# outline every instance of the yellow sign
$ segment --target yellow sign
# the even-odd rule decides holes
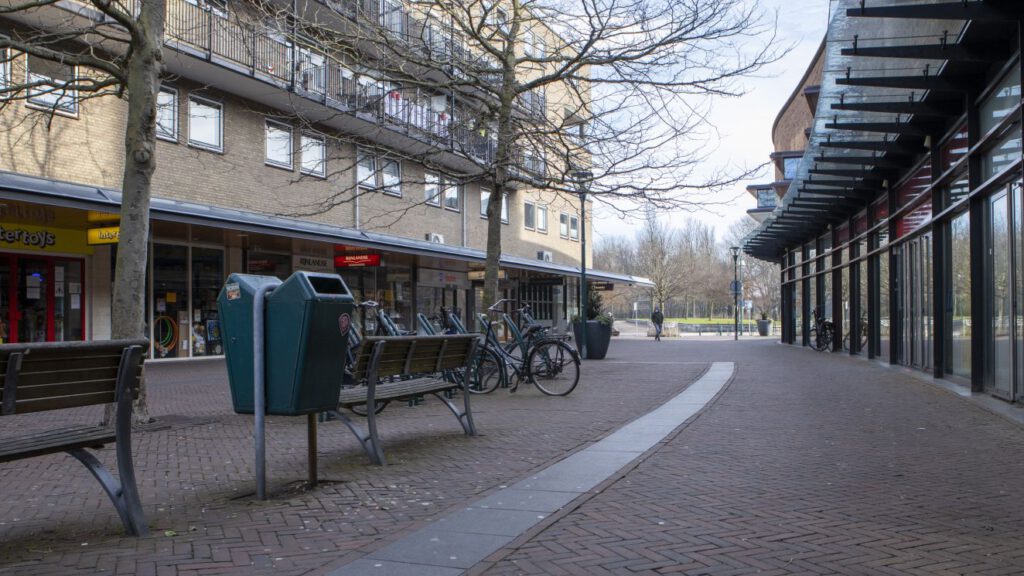
[[[86,232],[82,230],[75,230],[24,224],[0,223],[0,251],[7,249],[39,251],[50,253],[66,253],[89,254],[93,251],[86,241]]]
[[[87,232],[87,241],[89,245],[110,244],[116,244],[119,240],[119,226],[112,227],[108,227],[89,229]]]
[[[119,213],[102,212],[90,210],[87,213],[87,221],[91,223],[95,223],[116,222],[121,218]]]
[[[467,273],[469,281],[483,281],[485,278],[485,271],[481,270],[472,270]],[[498,279],[502,280],[506,279],[506,271],[502,269],[499,269],[498,274]]]

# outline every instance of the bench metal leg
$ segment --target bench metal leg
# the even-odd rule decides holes
[[[467,435],[471,436],[475,436],[476,432],[469,406],[468,393],[464,393],[465,401],[465,410],[460,410],[455,404],[445,397],[443,392],[434,392],[433,395],[445,404],[456,417]]]
[[[360,442],[361,445],[373,464],[380,465],[385,465],[386,463],[376,432],[375,419],[374,411],[368,408],[368,413],[367,417],[369,425],[369,431],[365,431],[354,422],[348,415],[336,410],[328,411],[329,414],[347,426]]]
[[[122,474],[120,482],[114,478],[98,459],[84,448],[66,450],[84,465],[100,483],[115,507],[127,532],[134,536],[146,536],[149,532],[138,496],[133,472],[126,474],[119,460],[119,467]]]

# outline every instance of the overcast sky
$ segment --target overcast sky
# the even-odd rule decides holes
[[[708,166],[746,165],[755,166],[766,161],[772,151],[771,126],[777,114],[803,75],[824,35],[827,23],[829,0],[759,0],[762,6],[770,15],[777,12],[779,42],[795,47],[781,61],[761,72],[758,78],[751,78],[743,82],[748,92],[740,98],[721,99],[714,102],[711,119],[717,129],[717,139],[708,143],[715,150]],[[774,175],[766,169],[760,178],[746,182],[722,194],[722,201],[734,198],[728,205],[693,213],[692,215],[714,226],[721,238],[731,223],[747,216],[745,211],[755,206],[755,200],[744,191],[747,184],[772,181]],[[601,210],[599,204],[595,212],[595,233],[598,238],[610,236],[633,235],[640,225],[639,221],[623,220],[609,210]],[[689,214],[681,212],[677,214],[662,214],[663,221],[679,223]]]

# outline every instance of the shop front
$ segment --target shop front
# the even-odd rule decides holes
[[[86,336],[86,260],[93,251],[87,241],[85,212],[11,201],[0,205],[0,343],[63,341],[83,340]]]

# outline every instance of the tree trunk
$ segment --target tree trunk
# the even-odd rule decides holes
[[[164,0],[141,0],[140,11],[131,43],[131,57],[127,63],[125,83],[128,102],[128,115],[125,136],[125,161],[123,177],[119,240],[117,248],[112,305],[112,338],[118,339],[146,337],[145,302],[149,228],[149,219],[152,179],[155,168],[155,146],[156,100],[162,72],[162,47],[165,6]],[[144,423],[149,421],[144,378],[134,409],[136,423]]]

